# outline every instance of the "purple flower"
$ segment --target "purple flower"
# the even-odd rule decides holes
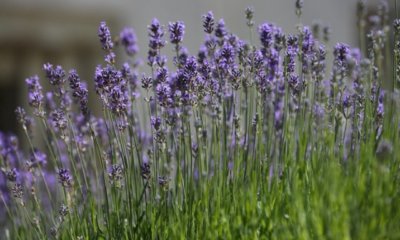
[[[28,92],[28,99],[29,105],[35,108],[39,108],[40,104],[41,105],[43,98],[43,96],[41,92],[38,91]]]
[[[350,53],[350,49],[348,45],[346,44],[341,43],[337,43],[335,47],[333,52],[334,56],[333,72],[336,76],[337,74],[341,77],[339,83],[341,87],[342,83],[343,85],[342,80],[348,68],[348,62],[347,60]]]
[[[150,166],[148,162],[143,162],[140,167],[141,171],[141,175],[143,179],[148,180],[151,178],[151,173]]]
[[[345,109],[349,108],[351,103],[350,101],[351,101],[350,95],[348,91],[345,91],[343,94],[342,103],[342,107]]]
[[[111,166],[111,169],[108,174],[112,184],[116,184],[118,186],[120,181],[123,179],[123,175],[124,173],[123,168],[121,164],[115,164]]]
[[[169,30],[171,43],[176,44],[178,44],[182,42],[185,28],[185,27],[183,23],[184,22],[178,21],[177,22],[169,23]]]
[[[203,15],[203,27],[205,32],[209,34],[211,34],[213,32],[214,28],[214,17],[212,12],[210,11],[205,15]]]
[[[80,81],[80,79],[77,73],[76,74],[76,70],[72,69],[69,73],[69,77],[68,78],[70,85],[70,86],[73,91],[72,96],[78,100],[80,104],[80,108],[83,114],[87,114],[88,112],[88,105],[87,107],[88,99],[88,92],[86,84]]]
[[[308,55],[312,54],[312,52],[314,44],[314,39],[312,33],[312,32],[308,26],[304,26],[302,30],[302,48],[303,54]]]
[[[345,60],[347,59],[347,55],[350,53],[350,49],[348,45],[343,43],[337,43],[334,49],[334,54],[336,65],[337,63],[340,67],[341,66],[345,65]]]
[[[159,83],[156,88],[156,92],[157,100],[160,105],[165,107],[169,105],[170,96],[171,92],[171,90],[170,86],[166,83]]]
[[[186,47],[180,47],[179,51],[179,55],[178,57],[174,57],[174,61],[175,65],[180,66],[185,65],[189,55],[188,51]]]
[[[87,148],[89,145],[89,143],[83,134],[80,134],[76,136],[75,139],[76,144],[79,150],[83,152],[86,152]]]
[[[37,75],[31,77],[26,79],[25,81],[28,86],[28,104],[34,108],[38,109],[39,107],[42,103],[43,99],[42,88],[39,82],[39,79]]]
[[[164,31],[162,26],[160,25],[159,21],[155,18],[154,18],[150,26],[148,26],[148,33],[150,38],[149,45],[150,49],[155,50],[162,48],[164,45],[165,47],[165,42],[163,39],[164,35]]]
[[[315,42],[311,31],[308,26],[304,26],[302,32],[302,47],[301,45],[302,53],[302,69],[303,73],[309,73],[311,65],[311,61],[313,57],[314,53],[314,46]]]
[[[101,66],[97,66],[95,72],[95,82],[96,92],[99,93],[108,93],[110,92],[112,87],[122,81],[122,73],[110,65],[105,66],[107,67],[102,68]]]
[[[314,116],[316,117],[316,121],[320,123],[323,123],[320,121],[322,121],[325,115],[325,111],[324,107],[320,104],[316,103],[314,106],[313,113],[314,111]]]
[[[18,172],[17,172],[16,168],[12,168],[11,170],[5,172],[6,177],[8,181],[13,182],[15,182],[16,181],[18,176]]]
[[[32,127],[33,123],[34,123],[32,118],[27,116],[26,113],[26,111],[21,107],[17,107],[15,111],[17,120],[23,127],[24,128],[26,128],[28,132],[30,132],[32,131]]]
[[[283,48],[285,41],[285,36],[281,28],[275,27],[274,32],[274,47],[278,52]]]
[[[112,111],[116,114],[119,115],[127,112],[128,106],[128,99],[127,94],[124,87],[119,85],[115,85],[111,90],[111,91],[109,95],[109,106]]]
[[[153,66],[156,62],[158,65],[162,65],[165,63],[163,58],[159,55],[159,49],[160,49],[165,46],[165,42],[163,38],[164,36],[164,32],[163,27],[162,27],[157,19],[153,19],[151,24],[148,28],[149,42],[148,61],[148,65]]]
[[[269,49],[272,45],[273,43],[274,31],[274,27],[272,24],[268,23],[265,23],[260,26],[259,27],[258,32],[259,30],[260,40],[262,45],[265,49]]]
[[[108,52],[110,53],[106,54],[104,58],[105,62],[107,62],[109,64],[114,64],[115,62],[116,56],[114,52]]]
[[[269,80],[272,80],[279,72],[279,59],[280,57],[278,51],[274,50],[276,49],[271,49],[270,55],[267,59],[268,66],[269,72]]]
[[[197,63],[195,58],[193,57],[189,57],[186,62],[184,66],[184,71],[188,78],[193,78],[197,73]]]
[[[36,148],[31,156],[31,164],[38,164],[42,166],[46,164],[47,162],[47,155],[39,150],[37,149]]]
[[[136,89],[138,82],[138,78],[137,73],[132,70],[130,64],[126,62],[125,62],[122,67],[120,72],[121,72],[122,77],[127,80],[127,81],[130,85],[132,91],[134,91]]]
[[[159,177],[158,178],[158,183],[161,188],[165,191],[168,190],[169,179],[167,177],[163,176]]]
[[[46,92],[45,99],[45,105],[47,110],[52,111],[57,107],[56,104],[55,99],[54,101],[54,96],[53,92]]]
[[[378,104],[376,112],[376,116],[378,120],[382,120],[384,116],[384,96],[385,94],[383,90],[381,90],[379,94],[378,100]]]
[[[28,90],[41,90],[42,88],[39,82],[39,77],[36,75],[26,79],[25,81],[28,87]]]
[[[68,170],[66,169],[61,169],[58,171],[58,175],[59,181],[65,189],[72,186],[72,178]]]
[[[220,52],[220,57],[221,55],[222,60],[229,64],[233,63],[234,61],[235,55],[235,51],[233,47],[229,44],[224,44]]]
[[[121,43],[125,48],[126,53],[131,56],[135,55],[138,51],[139,49],[137,43],[137,38],[133,28],[131,28],[125,27],[120,33],[120,37]]]
[[[101,21],[103,22],[100,22],[100,25],[98,29],[98,35],[101,43],[104,50],[110,50],[112,49],[114,44],[113,43],[110,31],[105,21]]]
[[[66,129],[67,125],[67,120],[64,111],[60,110],[54,110],[52,114],[52,119],[54,126],[61,130],[62,130]]]
[[[73,70],[70,70],[68,78],[70,85],[71,89],[74,89],[72,90],[79,88],[80,84],[80,79],[75,69],[71,69]]]
[[[227,35],[227,31],[224,20],[222,19],[220,19],[217,24],[215,31],[215,36],[219,38],[223,38]]]
[[[161,123],[162,121],[160,117],[157,117],[151,116],[151,123],[152,127],[157,131],[160,130]]]
[[[297,45],[297,37],[291,36],[288,37],[286,54],[287,62],[287,71],[289,74],[293,74],[295,71],[296,62],[297,50],[298,52]]]
[[[197,59],[199,63],[204,64],[205,61],[207,57],[208,51],[207,53],[207,48],[203,45],[202,45],[199,50],[197,55]]]
[[[62,67],[58,65],[54,68],[52,64],[48,63],[43,65],[43,68],[45,72],[47,78],[49,79],[50,83],[51,84],[55,86],[59,86],[63,84],[65,81],[65,72],[62,68]]]
[[[146,89],[150,89],[152,87],[153,79],[150,77],[143,75],[141,80],[142,86],[142,88]]]
[[[289,86],[295,94],[299,93],[300,91],[300,87],[299,82],[300,84],[299,77],[296,75],[294,74],[290,76],[288,81],[289,85]]]
[[[322,44],[321,43],[318,47],[317,51],[316,49],[316,54],[314,54],[312,61],[312,72],[317,76],[317,80],[318,82],[322,80],[324,76],[326,64],[325,65],[326,55],[326,50],[324,45]]]
[[[163,68],[158,68],[156,74],[156,79],[157,83],[161,83],[166,81],[168,76],[168,71],[166,67],[161,67]]]

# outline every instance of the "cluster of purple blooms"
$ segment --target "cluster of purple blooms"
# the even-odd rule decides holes
[[[213,131],[220,131],[222,149],[229,160],[227,167],[233,169],[235,148],[245,149],[246,158],[255,159],[256,136],[262,130],[262,138],[256,141],[268,141],[267,136],[275,136],[279,147],[289,120],[311,113],[308,124],[316,131],[320,129],[340,129],[338,145],[345,145],[354,150],[361,137],[358,133],[361,126],[365,126],[366,101],[370,101],[374,109],[375,119],[373,125],[378,133],[382,127],[384,114],[384,93],[380,86],[378,70],[374,66],[374,59],[362,59],[360,51],[345,44],[338,43],[333,50],[332,74],[326,77],[326,42],[315,37],[309,27],[302,26],[297,34],[286,35],[281,28],[271,23],[263,23],[258,28],[259,47],[238,37],[228,30],[223,19],[215,20],[212,11],[203,16],[205,41],[196,55],[190,55],[183,45],[185,26],[179,21],[168,24],[169,41],[174,47],[176,55],[172,60],[176,70],[172,70],[161,50],[167,45],[164,28],[156,18],[148,27],[149,40],[147,62],[152,71],[139,78],[134,60],[126,62],[120,67],[116,66],[114,47],[121,45],[133,60],[139,50],[135,33],[132,28],[124,28],[115,40],[105,22],[100,23],[98,34],[102,48],[106,52],[104,64],[96,66],[94,77],[95,91],[102,101],[104,117],[97,117],[89,111],[88,87],[73,68],[67,75],[62,67],[47,63],[43,67],[46,77],[54,90],[44,93],[38,75],[27,78],[28,102],[37,118],[52,138],[47,144],[47,155],[31,144],[29,160],[23,165],[24,155],[19,148],[17,139],[13,136],[0,135],[1,169],[4,174],[0,175],[0,188],[4,198],[14,197],[22,199],[28,188],[42,176],[53,191],[56,180],[68,192],[79,187],[95,191],[96,184],[85,183],[84,177],[91,176],[98,180],[97,172],[89,167],[90,154],[95,153],[100,162],[107,164],[107,175],[112,183],[121,187],[125,172],[130,168],[125,161],[136,148],[140,159],[139,172],[144,181],[156,180],[163,189],[167,188],[171,176],[156,173],[164,166],[153,167],[162,152],[170,159],[184,158],[179,155],[181,145],[175,142],[189,138],[191,158],[197,159],[202,150],[201,146],[211,140]],[[33,120],[27,116],[24,109],[17,108],[17,116],[28,138],[32,137]],[[144,99],[148,104],[148,118],[143,117],[145,104],[138,109],[137,99],[142,91],[146,93]],[[246,10],[247,26],[254,27],[253,11],[250,7]],[[199,176],[199,166],[195,164],[190,166],[193,176]],[[366,71],[374,71],[372,82],[366,82]],[[297,14],[301,15],[303,1],[296,1]],[[188,132],[193,124],[200,138]],[[397,36],[400,31],[400,24],[397,19],[394,24]],[[65,216],[69,212],[63,207],[61,216]],[[96,146],[101,146],[103,152],[96,152]],[[211,158],[211,166],[220,160]],[[118,149],[123,143],[128,149]],[[275,151],[271,157],[279,158]],[[270,169],[278,169],[282,166],[274,166]],[[347,129],[348,120],[352,127]],[[131,135],[135,141],[129,142]],[[138,88],[139,81],[143,89]],[[69,87],[64,85],[68,81]]]

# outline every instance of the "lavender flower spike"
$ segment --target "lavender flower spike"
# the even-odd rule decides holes
[[[72,185],[72,178],[68,170],[66,169],[60,169],[58,172],[59,181],[62,185],[64,188],[71,187]]]
[[[28,99],[29,105],[33,107],[34,108],[38,109],[41,104],[42,104],[43,100],[44,96],[43,98],[42,88],[39,82],[39,79],[37,75],[34,76],[29,78],[28,77],[25,81],[28,87]]]
[[[214,17],[212,12],[210,11],[205,15],[203,15],[203,27],[205,32],[209,34],[211,34],[213,32],[214,28]]]
[[[259,27],[260,41],[264,48],[266,48],[266,49],[271,47],[273,43],[274,32],[274,28],[272,24],[268,23],[264,23]]]
[[[177,22],[169,23],[169,30],[171,43],[176,44],[178,44],[182,42],[185,28],[185,27],[183,23],[184,22],[178,21]]]
[[[225,37],[228,33],[225,25],[225,21],[222,19],[221,18],[218,22],[217,26],[215,30],[215,36],[219,38],[221,38]]]
[[[114,44],[113,43],[110,31],[105,21],[102,21],[98,29],[98,35],[100,39],[100,41],[104,50],[110,50],[112,49]]]
[[[79,101],[81,110],[83,114],[89,113],[88,112],[88,105],[87,107],[88,99],[88,91],[86,85],[80,81],[80,79],[77,73],[76,74],[76,70],[72,69],[69,73],[69,77],[68,78],[70,85],[70,86],[73,91],[72,96]]]
[[[46,77],[49,79],[50,83],[51,84],[55,86],[59,86],[63,84],[65,81],[65,72],[62,67],[58,65],[54,68],[52,64],[48,63],[43,65],[43,68],[46,74]]]
[[[163,39],[164,33],[163,28],[160,24],[158,20],[156,19],[157,18],[153,19],[151,24],[152,25],[148,26],[148,32],[150,39],[149,43],[149,47],[153,50],[159,49],[165,45],[165,41]]]
[[[120,34],[120,39],[121,43],[125,48],[126,53],[131,56],[135,55],[139,50],[137,43],[137,38],[133,28],[129,28],[127,27],[123,29]]]

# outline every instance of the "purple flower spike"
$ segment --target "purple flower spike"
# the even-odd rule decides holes
[[[57,110],[52,113],[52,118],[54,126],[61,130],[64,130],[67,126],[67,120],[65,114],[62,110]]]
[[[32,76],[34,77],[27,78],[25,81],[28,86],[28,99],[29,105],[33,107],[34,108],[38,109],[39,107],[42,103],[44,96],[43,98],[42,88],[39,82],[39,80],[38,76]]]
[[[26,79],[25,81],[27,85],[29,90],[41,90],[42,88],[39,82],[39,77],[36,75]]]
[[[384,97],[385,93],[382,89],[379,94],[378,100],[378,104],[376,112],[377,116],[376,114],[377,119],[382,120],[384,116]]]
[[[214,28],[214,17],[212,12],[210,11],[205,15],[203,15],[203,27],[205,32],[209,34],[211,34],[213,32]]]
[[[59,86],[63,84],[65,81],[65,72],[62,68],[60,65],[59,67],[59,65],[54,68],[52,64],[48,63],[43,65],[43,68],[46,74],[46,77],[49,79],[50,83],[51,84],[55,86]]]
[[[123,87],[117,85],[112,88],[110,94],[110,109],[115,113],[118,115],[122,114],[127,112],[128,104],[128,99],[124,90]]]
[[[71,69],[73,70],[70,70],[68,79],[70,84],[71,89],[75,89],[74,90],[79,88],[80,84],[80,79],[75,69]]]
[[[170,99],[171,90],[170,86],[166,83],[162,83],[157,85],[156,90],[157,99],[160,105],[165,107],[169,105],[168,104]]]
[[[35,108],[39,108],[40,104],[41,105],[43,98],[43,97],[42,93],[37,91],[32,91],[34,92],[29,92],[28,97],[28,101],[30,105],[31,106]]]
[[[215,36],[219,38],[222,38],[226,36],[227,35],[227,31],[224,20],[222,19],[221,18],[218,22],[217,26],[215,30]]]
[[[164,47],[166,43],[164,39],[163,40],[164,35],[164,31],[162,27],[157,19],[153,19],[151,25],[148,26],[149,43],[148,60],[148,64],[149,66],[153,66],[157,63],[160,67],[161,66],[165,64],[165,60],[160,56],[159,51],[162,47]]]
[[[72,178],[68,170],[66,169],[61,169],[58,171],[58,175],[59,181],[65,189],[72,186]]]
[[[184,22],[178,21],[177,22],[169,23],[169,30],[171,43],[176,44],[178,44],[182,42],[184,34],[185,27],[183,23]]]
[[[17,183],[11,188],[11,189],[13,196],[16,198],[22,199],[23,195],[23,188],[21,184]]]
[[[163,39],[164,34],[163,27],[162,27],[157,19],[153,19],[151,24],[152,25],[148,26],[148,32],[150,39],[149,43],[149,47],[154,50],[161,48],[161,47],[165,46],[165,42]]]
[[[130,28],[126,27],[121,31],[120,36],[121,43],[125,48],[126,53],[131,56],[135,55],[138,51],[139,49],[137,43],[137,38],[133,28]]]
[[[112,49],[114,44],[113,45],[111,34],[109,29],[105,21],[102,21],[98,29],[98,35],[100,39],[100,41],[104,50],[110,50]]]
[[[350,49],[348,45],[346,44],[341,43],[337,43],[334,50],[335,61],[340,65],[343,65],[346,59],[347,59],[347,55],[350,53]]]
[[[272,24],[268,23],[264,23],[259,27],[260,41],[264,48],[269,48],[272,46],[273,42],[274,32],[274,28]]]
[[[47,155],[39,150],[37,149],[35,149],[33,154],[31,156],[31,164],[38,164],[42,166],[46,164],[47,162]]]
[[[88,99],[88,92],[86,84],[81,82],[76,70],[72,69],[69,73],[69,77],[68,78],[70,85],[70,86],[73,91],[72,96],[79,101],[81,110],[84,115],[88,112],[88,105],[87,107]]]
[[[161,123],[162,121],[160,117],[157,117],[151,116],[151,124],[153,128],[157,131],[160,129]]]
[[[5,173],[6,176],[8,181],[13,182],[15,182],[16,181],[18,176],[18,172],[17,172],[16,168],[14,168],[10,170]]]

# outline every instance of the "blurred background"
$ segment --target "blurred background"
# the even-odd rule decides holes
[[[43,76],[42,65],[47,62],[57,65],[62,65],[66,71],[72,68],[76,68],[82,79],[89,83],[89,91],[93,89],[91,82],[95,66],[102,62],[103,54],[97,36],[98,23],[102,20],[106,20],[115,37],[124,26],[130,26],[134,28],[138,37],[140,50],[139,57],[145,59],[147,50],[147,26],[155,16],[165,25],[170,21],[181,20],[185,22],[186,30],[184,42],[191,54],[195,54],[204,38],[202,29],[201,16],[211,9],[217,19],[224,18],[228,28],[232,32],[245,39],[249,37],[243,10],[248,6],[253,6],[255,10],[255,19],[256,25],[266,21],[274,23],[283,28],[286,33],[295,32],[299,20],[296,15],[294,6],[295,0],[148,0],[144,1],[134,0],[70,0],[66,1],[46,0],[0,0],[0,131],[7,132],[17,132],[18,127],[15,118],[14,110],[18,106],[26,106],[26,95],[25,78],[37,74],[42,78],[42,83],[46,82]],[[357,0],[304,0],[305,4],[301,22],[306,25],[310,25],[317,20],[323,26],[330,26],[332,32],[329,49],[337,42],[345,42],[353,46],[358,46],[357,15]],[[367,16],[375,15],[379,0],[368,0],[367,5]],[[394,0],[389,2],[389,10],[394,16]],[[89,102],[93,104],[96,98],[92,91]],[[169,45],[163,51],[167,54],[173,51]],[[147,66],[143,66],[145,72]]]

